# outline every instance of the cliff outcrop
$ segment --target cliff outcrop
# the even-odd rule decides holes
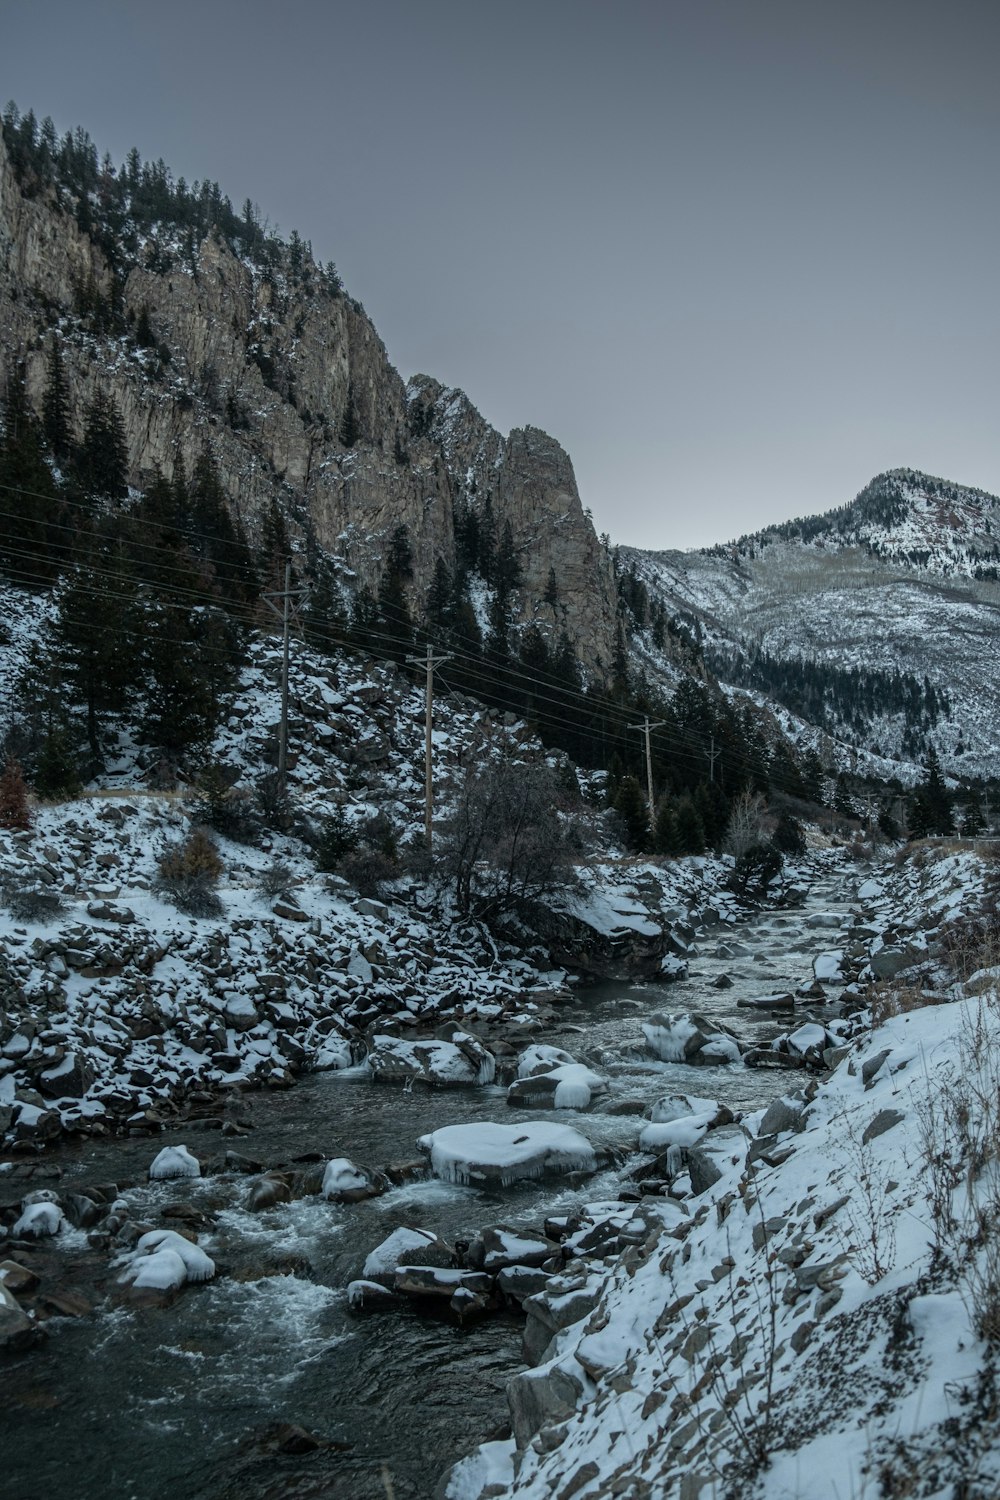
[[[188,472],[208,444],[227,494],[250,537],[259,539],[270,504],[277,500],[302,553],[314,548],[340,559],[355,581],[377,587],[386,540],[399,523],[407,527],[413,552],[412,602],[418,612],[439,556],[453,562],[455,504],[481,507],[489,499],[498,524],[509,519],[523,573],[514,615],[555,636],[565,628],[582,661],[601,676],[612,660],[616,594],[610,559],[582,506],[569,457],[553,439],[531,427],[503,436],[492,429],[462,393],[418,376],[407,390],[367,314],[314,264],[307,251],[270,266],[236,253],[220,234],[187,241],[171,228],[110,243],[87,227],[59,187],[20,180],[0,139],[0,381],[23,363],[30,398],[40,408],[51,341],[58,338],[68,381],[71,420],[79,434],[84,414],[98,387],[114,398],[124,422],[132,483],[141,487],[158,466],[169,476],[180,459]],[[551,571],[556,575],[557,603],[544,602]],[[112,317],[96,317],[93,309],[113,309]]]

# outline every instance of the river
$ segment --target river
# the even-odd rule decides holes
[[[47,1159],[61,1168],[60,1191],[85,1182],[119,1182],[133,1218],[158,1224],[163,1206],[184,1201],[213,1217],[202,1242],[224,1273],[204,1286],[187,1287],[168,1308],[135,1309],[104,1298],[88,1318],[52,1320],[47,1341],[0,1369],[0,1496],[28,1500],[156,1500],[180,1494],[198,1500],[276,1500],[280,1497],[427,1500],[446,1467],[505,1423],[505,1379],[521,1367],[519,1317],[508,1312],[466,1328],[407,1309],[357,1318],[347,1310],[346,1289],[371,1249],[402,1223],[431,1229],[452,1243],[494,1223],[540,1227],[543,1217],[618,1195],[623,1171],[613,1168],[580,1183],[530,1182],[494,1193],[425,1179],[349,1207],[309,1196],[258,1214],[244,1210],[248,1179],[221,1171],[225,1147],[235,1147],[270,1167],[305,1155],[346,1156],[369,1167],[413,1158],[420,1133],[464,1121],[513,1118],[501,1086],[430,1092],[373,1084],[365,1069],[304,1076],[292,1092],[244,1097],[251,1133],[235,1141],[189,1127],[162,1137],[97,1141],[51,1150]],[[794,987],[810,977],[812,956],[838,942],[837,935],[807,925],[817,912],[847,913],[846,881],[825,874],[815,881],[801,910],[757,914],[738,927],[701,932],[688,979],[668,987],[606,984],[576,993],[542,1037],[608,1073],[612,1089],[589,1113],[558,1113],[592,1139],[634,1149],[641,1120],[622,1110],[676,1091],[709,1095],[745,1112],[798,1085],[797,1076],[736,1066],[697,1068],[657,1063],[644,1052],[640,1022],[652,1011],[701,1011],[725,1022],[749,1040],[767,1040],[788,1022],[738,1008],[738,999]],[[203,1160],[206,1174],[198,1181],[145,1182],[148,1165],[162,1144],[183,1141]],[[89,1284],[107,1262],[76,1229],[53,1242],[71,1283]],[[280,1452],[269,1435],[278,1423],[297,1423],[332,1444],[299,1456]],[[715,988],[722,971],[734,981],[729,989]]]

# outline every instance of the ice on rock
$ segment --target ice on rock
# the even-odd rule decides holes
[[[366,1174],[347,1158],[335,1158],[326,1163],[321,1189],[321,1196],[327,1199],[340,1199],[357,1194],[366,1194],[370,1187],[370,1183]]]
[[[697,1014],[665,1015],[656,1013],[642,1027],[648,1049],[663,1062],[697,1064],[702,1063],[739,1062],[741,1057],[740,1048],[735,1038],[715,1022]]]
[[[174,1178],[196,1178],[201,1176],[201,1165],[185,1145],[164,1147],[154,1159],[149,1168],[149,1180],[164,1180]]]
[[[153,1230],[142,1235],[135,1246],[136,1254],[140,1256],[151,1256],[165,1249],[169,1250],[180,1257],[185,1267],[186,1279],[193,1282],[203,1282],[213,1278],[216,1270],[214,1261],[204,1250],[175,1231],[169,1230]]]
[[[711,1113],[691,1115],[669,1121],[650,1123],[641,1131],[639,1141],[640,1148],[646,1151],[660,1152],[670,1147],[689,1147],[695,1145],[709,1130],[715,1114],[714,1108]]]
[[[214,1277],[216,1270],[215,1262],[198,1246],[173,1230],[152,1230],[142,1235],[127,1260],[126,1266],[120,1278],[121,1283],[130,1282],[135,1288],[165,1291],[175,1290],[188,1282],[206,1282]]]
[[[663,1097],[655,1102],[651,1109],[650,1118],[652,1124],[667,1123],[693,1115],[709,1114],[713,1116],[719,1112],[718,1101],[692,1095],[678,1094]]]
[[[374,1078],[395,1081],[415,1080],[437,1087],[461,1086],[492,1083],[495,1077],[495,1058],[478,1039],[470,1034],[455,1030],[451,1040],[428,1039],[412,1041],[384,1034],[375,1035],[367,1061]]]
[[[181,1257],[169,1247],[165,1246],[154,1253],[137,1257],[119,1279],[123,1282],[130,1281],[135,1288],[168,1291],[181,1287],[187,1279],[186,1267]]]
[[[575,1065],[575,1059],[565,1051],[557,1047],[541,1044],[534,1044],[525,1049],[518,1059],[517,1078],[524,1079],[550,1073],[559,1067]]]
[[[367,1280],[377,1280],[381,1277],[391,1276],[403,1260],[413,1264],[420,1264],[420,1257],[428,1253],[439,1242],[433,1232],[401,1227],[394,1231],[368,1255],[363,1267],[362,1277]]]
[[[532,1121],[513,1125],[485,1122],[448,1126],[419,1138],[418,1147],[430,1156],[435,1176],[460,1184],[487,1183],[506,1185],[522,1179],[537,1178],[550,1173],[593,1172],[597,1166],[596,1152],[586,1137],[572,1127],[541,1121]]]
[[[606,1078],[582,1064],[569,1062],[544,1072],[534,1072],[517,1078],[508,1088],[507,1104],[529,1108],[549,1107],[559,1109],[586,1110],[590,1105],[594,1094],[606,1091],[608,1084]]]
[[[57,1204],[51,1201],[36,1201],[22,1204],[22,1213],[12,1227],[11,1234],[15,1237],[25,1236],[39,1238],[52,1236],[60,1232],[64,1219],[62,1211]]]

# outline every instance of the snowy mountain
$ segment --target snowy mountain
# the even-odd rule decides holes
[[[699,645],[706,664],[728,686],[785,708],[800,722],[792,732],[809,741],[809,723],[846,747],[840,758],[888,774],[903,774],[932,742],[951,773],[965,776],[996,775],[1000,719],[995,696],[988,688],[1000,664],[1000,585],[997,580],[1000,499],[906,469],[879,476],[842,510],[773,527],[723,546],[696,552],[622,550],[622,560]]]

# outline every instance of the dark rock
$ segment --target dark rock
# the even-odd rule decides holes
[[[900,1111],[893,1109],[883,1109],[876,1114],[866,1127],[862,1135],[862,1143],[867,1143],[890,1130],[905,1119],[905,1115]]]

